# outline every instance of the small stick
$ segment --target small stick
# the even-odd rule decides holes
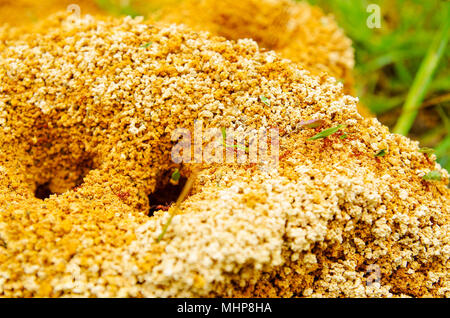
[[[158,244],[162,239],[166,232],[173,218],[177,213],[179,210],[181,204],[189,193],[192,188],[198,172],[197,170],[194,170],[189,177],[184,186],[181,193],[178,198],[172,211],[168,220],[164,226],[163,229],[162,233],[158,236],[157,241]]]

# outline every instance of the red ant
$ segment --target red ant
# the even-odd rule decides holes
[[[120,191],[116,194],[121,200],[123,200],[127,199],[130,195],[128,192],[124,192]]]

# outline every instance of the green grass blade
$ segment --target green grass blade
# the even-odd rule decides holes
[[[423,100],[426,93],[434,72],[439,63],[439,62],[445,51],[449,37],[450,23],[450,3],[446,3],[442,5],[446,11],[446,17],[445,17],[440,31],[433,40],[433,41],[426,55],[421,64],[412,86],[409,92],[401,114],[393,131],[398,134],[407,135],[409,132],[417,115],[419,106]]]

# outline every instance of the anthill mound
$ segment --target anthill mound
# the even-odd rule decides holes
[[[0,51],[0,296],[301,296],[449,296],[449,209],[448,173],[437,165],[434,156],[419,152],[418,143],[391,133],[375,119],[363,119],[356,111],[356,99],[343,93],[343,86],[333,78],[315,76],[271,52],[261,52],[256,42],[249,40],[230,41],[175,25],[161,26],[148,25],[132,18],[99,20],[87,16],[74,22],[55,15],[49,19],[47,29],[41,33],[23,34],[11,40],[1,33]],[[177,166],[171,159],[171,133],[178,127],[192,128],[195,120],[201,120],[205,127],[224,127],[238,131],[274,127],[280,131],[279,168],[264,164],[195,164],[200,171],[190,195],[181,207],[161,241],[156,242],[173,208],[149,212],[155,193],[166,186],[168,175]],[[330,127],[340,127],[337,132],[321,139],[310,138]],[[195,165],[187,163],[181,168],[182,178],[188,177]],[[439,175],[439,181],[423,180],[430,170]],[[321,127],[309,128],[311,119]]]

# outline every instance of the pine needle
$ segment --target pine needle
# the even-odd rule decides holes
[[[338,126],[330,128],[323,130],[314,136],[308,139],[309,141],[326,138],[333,134],[337,132],[342,128],[345,127],[342,125],[338,125]]]
[[[178,198],[173,208],[170,213],[170,216],[168,220],[164,226],[162,231],[160,235],[158,237],[156,241],[157,241],[158,244],[163,238],[167,230],[171,223],[173,218],[178,212],[180,208],[181,203],[183,202],[189,193],[196,179],[198,171],[194,170],[189,177],[186,183],[183,188],[181,193]]]

